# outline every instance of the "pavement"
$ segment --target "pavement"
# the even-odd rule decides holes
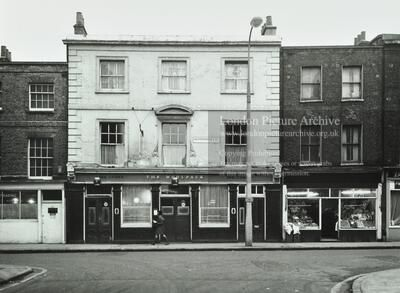
[[[7,283],[13,280],[21,277],[33,272],[32,268],[25,266],[20,266],[4,265],[0,264],[0,285],[3,284]]]
[[[241,242],[233,242],[231,243],[172,243],[168,245],[162,244],[151,245],[151,244],[62,244],[0,244],[0,253],[21,253],[75,252],[90,252],[113,251],[218,251],[267,250],[310,250],[351,249],[400,249],[400,242],[302,242],[297,243],[267,242],[257,242],[250,246],[246,246]]]

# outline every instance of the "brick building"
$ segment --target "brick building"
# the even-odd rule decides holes
[[[78,13],[74,35],[63,40],[67,47],[69,74],[69,116],[68,169],[70,180],[67,191],[67,241],[72,242],[153,241],[152,219],[156,211],[161,209],[166,219],[166,229],[171,241],[236,241],[244,239],[245,151],[247,141],[245,120],[247,69],[251,72],[253,119],[261,123],[254,130],[260,133],[251,137],[253,150],[254,237],[256,241],[279,239],[281,234],[280,211],[279,125],[260,122],[279,118],[279,56],[280,40],[274,33],[276,29],[270,24],[263,27],[263,34],[254,35],[250,67],[247,61],[247,39],[215,37],[175,36],[145,36],[104,37],[86,34],[82,15]],[[261,132],[274,132],[275,135],[264,136]]]
[[[22,242],[39,243],[64,242],[64,185],[66,177],[67,135],[67,68],[66,63],[58,62],[12,62],[10,52],[2,45],[0,63],[0,145],[0,242]]]
[[[283,195],[285,203],[283,207],[283,224],[294,224],[300,226],[302,241],[317,241],[324,239],[348,241],[373,240],[380,239],[382,230],[381,215],[381,168],[383,157],[383,121],[382,117],[383,93],[383,51],[381,45],[373,45],[364,40],[365,34],[357,36],[355,46],[324,46],[281,47],[281,157],[283,168]]]

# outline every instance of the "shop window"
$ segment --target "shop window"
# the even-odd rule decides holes
[[[342,132],[342,162],[347,163],[357,163],[361,162],[361,148],[362,142],[361,129],[361,125],[343,125]]]
[[[301,135],[300,139],[301,145],[300,151],[301,153],[301,164],[319,164],[321,161],[321,125],[301,125]]]
[[[292,223],[298,225],[302,229],[319,229],[319,199],[288,199],[288,220],[287,218],[288,223]]]
[[[29,99],[30,111],[53,111],[54,109],[54,85],[51,83],[47,84],[30,84],[29,87]]]
[[[391,192],[390,203],[390,210],[391,214],[390,221],[390,226],[400,226],[400,192],[398,191],[393,191]]]
[[[101,164],[108,165],[123,165],[125,158],[125,142],[124,134],[125,136],[124,126],[124,122],[100,122],[100,131],[101,141],[100,145],[101,153]]]
[[[246,164],[247,156],[246,158],[247,138],[247,125],[243,123],[244,124],[236,123],[230,124],[226,123],[225,126],[225,164],[230,165],[242,165]]]
[[[120,92],[126,90],[127,80],[126,64],[126,59],[100,59],[99,62],[100,71],[99,72],[99,87],[100,91]]]
[[[124,185],[123,188],[121,203],[121,227],[152,227],[151,212],[152,214],[152,202],[151,191],[149,186],[142,186]]]
[[[321,67],[301,67],[301,101],[318,101],[322,100],[321,89]]]
[[[260,184],[253,184],[251,187],[251,192],[253,196],[260,196],[264,195],[264,186]],[[245,195],[246,193],[246,185],[243,184],[238,186],[238,194],[241,195]]]
[[[165,166],[186,166],[187,138],[187,127],[185,123],[162,123],[162,146],[163,162]]]
[[[222,91],[226,93],[246,93],[247,89],[248,67],[248,60],[223,60],[223,87]]]
[[[0,191],[0,220],[9,219],[38,219],[37,191]]]
[[[200,227],[229,227],[229,198],[228,191],[226,186],[201,186],[200,195]]]
[[[161,61],[161,71],[160,75],[161,83],[161,87],[160,91],[164,93],[184,93],[189,91],[188,66],[188,61],[180,59],[174,60],[165,59]]]
[[[51,179],[53,172],[53,138],[30,138],[28,142],[29,147],[29,177]]]
[[[375,199],[370,199],[356,198],[358,199],[352,198],[354,199],[341,199],[341,214],[340,229],[369,229],[367,228],[375,229]]]
[[[342,100],[347,100],[362,99],[362,70],[361,66],[344,66],[342,70]]]

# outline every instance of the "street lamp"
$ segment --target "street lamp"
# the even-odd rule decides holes
[[[251,177],[252,173],[251,168],[251,139],[250,135],[251,121],[251,92],[250,85],[250,55],[251,37],[253,29],[260,26],[263,21],[261,17],[254,17],[250,23],[251,26],[249,34],[248,43],[248,56],[247,60],[248,64],[247,77],[247,92],[246,115],[247,127],[246,136],[247,140],[246,155],[246,208],[245,233],[245,246],[252,246],[253,239],[252,208],[252,204],[253,200],[251,192]]]

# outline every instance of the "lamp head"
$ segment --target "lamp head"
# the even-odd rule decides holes
[[[254,27],[258,27],[262,24],[263,20],[261,17],[253,17],[250,23],[251,26]]]

